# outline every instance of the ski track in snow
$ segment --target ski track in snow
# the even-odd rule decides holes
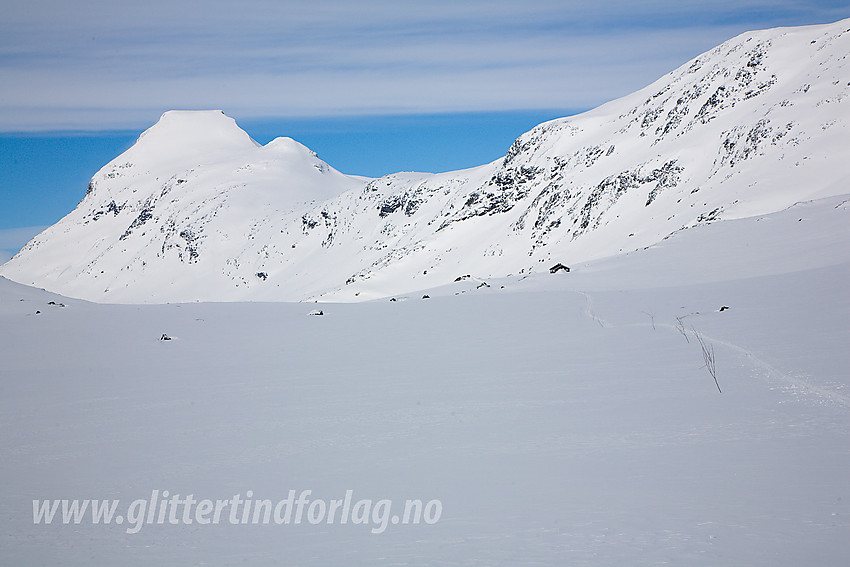
[[[850,409],[850,396],[836,390],[816,385],[802,374],[783,371],[778,365],[771,363],[746,347],[703,332],[692,325],[684,328],[684,332],[691,335],[695,340],[688,345],[696,345],[696,334],[701,335],[708,343],[720,345],[733,352],[743,356],[753,369],[760,370],[756,373],[769,383],[780,385],[784,391],[794,394],[797,398],[814,402],[818,404],[828,404]],[[654,330],[660,328],[682,336],[682,331],[679,326],[654,320],[650,323],[630,323],[617,325],[599,316],[594,309],[594,301],[591,293],[580,291],[574,292],[582,296],[585,302],[584,314],[602,328],[642,328]],[[691,314],[687,316],[700,316],[697,314]]]
[[[733,352],[744,356],[746,360],[755,370],[760,370],[756,373],[769,383],[780,385],[784,391],[794,394],[797,398],[820,404],[836,405],[845,408],[850,408],[850,397],[835,390],[815,385],[802,374],[783,371],[778,366],[767,361],[748,348],[728,341],[715,336],[706,334],[691,326],[690,332],[695,338],[697,333],[710,343],[720,345]],[[665,323],[656,323],[657,327],[663,328],[676,333],[681,333],[676,326]]]

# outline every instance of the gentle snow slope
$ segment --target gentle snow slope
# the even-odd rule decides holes
[[[322,305],[324,316],[309,316],[309,304],[100,305],[71,300],[0,279],[0,359],[3,365],[0,405],[0,553],[5,564],[236,565],[739,565],[758,566],[841,565],[850,554],[850,416],[847,283],[850,272],[847,200],[830,198],[761,217],[718,222],[681,232],[649,250],[579,266],[573,273],[480,281],[468,279],[419,295],[388,301]],[[283,500],[290,490],[312,490],[311,499],[359,498],[440,499],[444,512],[436,525],[389,525],[384,534],[370,534],[373,525],[197,525],[146,525],[133,536],[124,525],[32,525],[33,498],[149,499],[152,490],[215,500],[243,496]],[[720,393],[705,368],[696,333],[714,348]]]
[[[675,231],[719,219],[742,218],[779,211],[797,202],[847,193],[850,176],[850,87],[848,70],[850,19],[827,25],[759,31],[739,36],[689,62],[640,91],[584,114],[545,123],[518,138],[502,160],[467,170],[437,174],[399,173],[373,180],[342,176],[295,142],[282,138],[261,149],[221,113],[168,113],[133,148],[95,175],[91,190],[74,212],[39,236],[0,271],[13,280],[96,301],[123,302],[290,300],[356,301],[440,286],[462,275],[498,277],[544,271],[557,261],[572,264],[651,246]]]

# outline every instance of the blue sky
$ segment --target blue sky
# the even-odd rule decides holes
[[[498,158],[518,135],[542,121],[588,109],[641,88],[691,58],[744,31],[779,26],[824,23],[850,17],[850,2],[762,0],[669,1],[432,0],[190,1],[0,0],[0,250],[13,251],[40,226],[51,224],[73,208],[84,193],[88,179],[169,109],[222,109],[261,143],[283,134],[300,140],[340,171],[373,176],[400,170],[447,170],[478,165]]]

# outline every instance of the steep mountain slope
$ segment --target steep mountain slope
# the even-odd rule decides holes
[[[278,140],[261,149],[221,114],[167,114],[133,148],[97,173],[87,196],[73,213],[36,238],[0,272],[13,280],[97,301],[364,299],[437,286],[467,274],[485,278],[545,270],[554,262],[574,263],[650,246],[676,231],[714,220],[741,218],[785,209],[796,202],[850,192],[850,125],[848,121],[850,19],[828,25],[769,30],[742,35],[689,62],[640,91],[586,113],[545,123],[518,138],[502,160],[468,170],[437,174],[400,173],[373,180],[342,176],[292,140]],[[191,137],[198,151],[147,151],[151,139],[169,139]],[[223,139],[205,134],[210,129],[228,134]]]

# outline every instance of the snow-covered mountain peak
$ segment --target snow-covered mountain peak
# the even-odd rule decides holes
[[[850,19],[828,25],[758,31],[738,36],[686,63],[642,90],[583,114],[546,122],[519,137],[501,160],[465,170],[435,174],[397,173],[372,180],[340,174],[297,141],[280,137],[261,147],[221,112],[167,112],[134,146],[95,175],[87,195],[74,212],[35,239],[0,271],[11,279],[86,299],[129,302],[323,299],[357,300],[441,286],[467,274],[482,279],[543,271],[558,263],[578,263],[653,246],[674,233],[705,223],[777,212],[798,202],[847,193],[850,172],[850,85],[849,81]]]
[[[342,176],[317,157],[315,153],[291,138],[278,138],[263,147],[257,143],[228,116],[219,110],[206,111],[167,111],[156,124],[142,133],[134,145],[101,169],[93,178],[83,204],[90,204],[93,213],[104,207],[109,209],[128,204],[141,204],[159,200],[166,195],[187,197],[190,188],[197,189],[200,183],[203,187],[202,193],[212,191],[216,194],[229,193],[238,187],[261,188],[263,192],[273,195],[281,206],[333,197],[341,191],[331,179],[319,177],[325,173],[335,173],[338,181]]]
[[[317,154],[299,142],[289,137],[277,137],[264,146],[270,150],[272,150],[283,153],[288,153],[304,155],[307,154],[315,156]]]
[[[104,166],[91,180],[86,195],[88,199],[100,202],[143,201],[152,196],[152,191],[145,191],[142,186],[152,186],[173,177],[186,178],[188,172],[203,166],[216,163],[256,151],[259,145],[229,117],[219,110],[203,111],[166,111],[155,124],[143,132],[130,148]]]
[[[256,152],[250,154],[250,159],[274,159],[289,164],[293,169],[311,168],[316,170],[321,173],[329,172],[333,169],[328,164],[321,160],[315,152],[294,139],[287,137],[277,137],[263,146]]]
[[[155,125],[143,132],[136,143],[123,157],[159,164],[172,164],[198,162],[212,162],[259,146],[245,131],[238,127],[234,119],[227,116],[220,110],[208,111],[169,111],[164,113]]]
[[[199,150],[208,150],[223,146],[229,146],[246,148],[259,145],[251,139],[249,135],[237,125],[235,120],[227,115],[221,110],[171,110],[163,113],[158,121],[151,127],[141,134],[139,143],[154,143],[192,146]]]

